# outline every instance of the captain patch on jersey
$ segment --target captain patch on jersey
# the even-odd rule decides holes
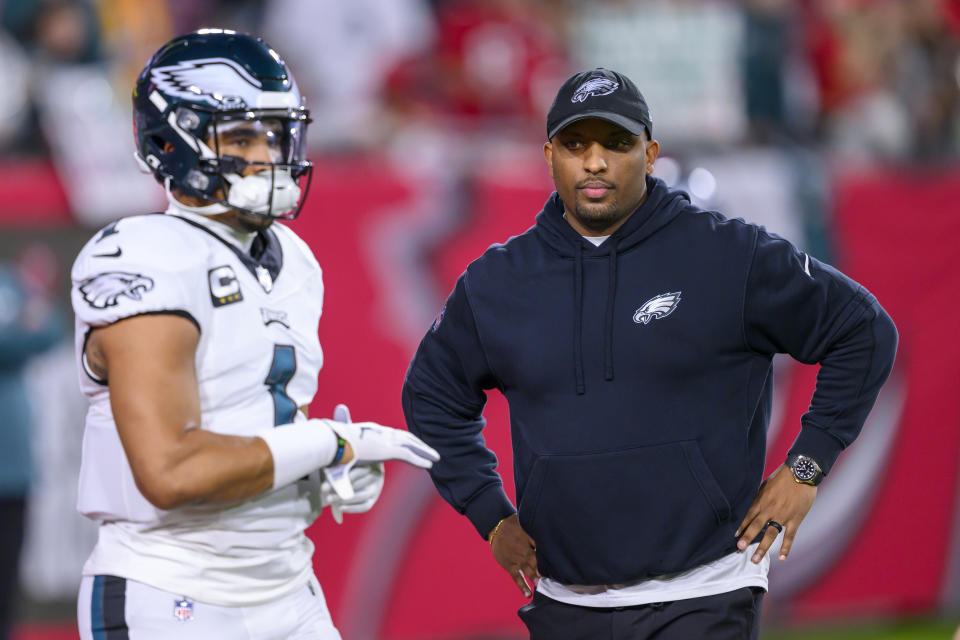
[[[242,301],[243,297],[239,281],[232,267],[228,265],[222,265],[209,270],[208,276],[211,299],[214,307],[218,307]]]

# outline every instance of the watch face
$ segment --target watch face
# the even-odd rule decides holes
[[[793,468],[794,475],[798,480],[805,481],[810,481],[816,476],[817,470],[816,464],[812,461],[801,456],[796,462]]]

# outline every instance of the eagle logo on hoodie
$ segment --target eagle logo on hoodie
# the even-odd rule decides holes
[[[681,298],[681,292],[664,293],[656,296],[647,301],[638,309],[634,312],[633,319],[635,323],[646,325],[653,319],[661,319],[671,314],[677,307]]]

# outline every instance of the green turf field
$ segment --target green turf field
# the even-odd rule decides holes
[[[960,621],[950,622],[943,620],[925,620],[887,624],[823,627],[814,627],[784,631],[769,628],[761,634],[761,640],[951,640],[958,626]]]

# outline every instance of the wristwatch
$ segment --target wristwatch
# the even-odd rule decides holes
[[[813,486],[818,486],[824,478],[824,474],[819,464],[812,458],[804,455],[794,454],[790,454],[786,459],[785,463],[791,470],[797,483],[807,484]]]

